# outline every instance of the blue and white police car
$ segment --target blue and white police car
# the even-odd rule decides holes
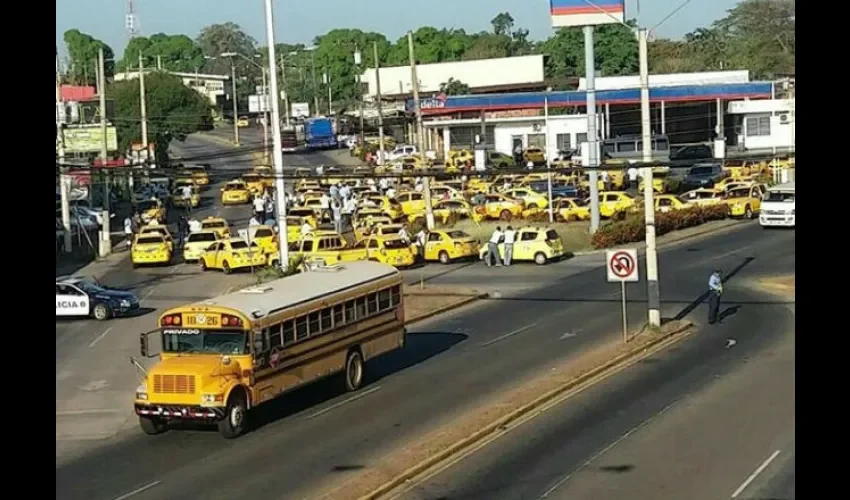
[[[91,316],[98,320],[105,320],[117,316],[124,315],[139,308],[139,299],[131,292],[108,288],[90,279],[82,277],[61,277],[56,279],[56,317],[87,317]]]

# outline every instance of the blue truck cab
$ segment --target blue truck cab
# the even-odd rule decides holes
[[[310,149],[326,149],[338,147],[337,139],[332,120],[328,118],[311,118],[304,121],[306,147]]]

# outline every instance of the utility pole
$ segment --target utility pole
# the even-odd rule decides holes
[[[593,26],[583,26],[585,50],[586,94],[586,106],[588,121],[588,162],[587,169],[589,174],[591,215],[590,233],[594,233],[598,230],[600,222],[598,178],[599,156],[596,111],[595,79],[594,30]]]
[[[157,68],[160,72],[163,68],[162,63],[162,58],[161,54],[156,56],[157,60]]]
[[[354,58],[355,64],[357,69],[357,73],[356,77],[357,81],[357,90],[359,109],[359,126],[360,130],[359,137],[359,141],[361,148],[365,147],[364,116],[364,109],[362,85],[362,58],[361,53],[357,47],[355,47]]]
[[[310,51],[311,56],[312,76],[312,86],[314,100],[315,110],[315,116],[318,116],[319,112],[319,101],[317,85],[316,74],[315,58],[314,53],[315,48]]]
[[[647,287],[648,309],[648,324],[653,327],[661,327],[660,298],[656,241],[654,196],[653,187],[653,169],[650,165],[652,161],[650,104],[649,95],[647,29],[638,29],[641,114],[642,149],[644,193]]]
[[[104,193],[103,210],[102,241],[100,247],[102,257],[108,256],[111,252],[110,213],[110,193],[109,170],[107,166],[108,156],[107,128],[106,109],[106,97],[105,93],[106,87],[104,53],[102,45],[98,52],[98,64],[100,104],[100,116],[102,140],[101,149],[101,166],[104,176]]]
[[[376,102],[378,118],[379,145],[378,158],[378,164],[383,166],[384,152],[384,135],[382,111],[382,99],[380,79],[380,64],[378,54],[377,42],[373,42],[373,51],[375,67],[376,97]]]
[[[64,164],[65,160],[65,150],[63,124],[63,113],[60,114],[60,106],[64,106],[61,96],[61,76],[60,63],[57,48],[56,59],[56,115],[57,137],[57,154],[60,172],[60,183],[61,215],[63,230],[63,247],[66,252],[72,252],[72,239],[70,219],[70,178],[67,174],[67,168]]]
[[[286,194],[283,176],[283,163],[278,92],[277,77],[277,72],[274,65],[276,61],[275,52],[273,10],[271,0],[264,0],[268,53],[271,94],[275,96],[271,101],[272,108],[271,112],[272,116],[273,154],[273,168],[275,175],[275,181],[278,234],[282,240],[279,246],[280,268],[286,271],[289,266],[289,260],[287,239],[286,204]]]
[[[267,81],[267,70],[265,66],[261,67],[262,73],[262,84],[263,92],[266,96],[265,103],[263,103],[263,134],[264,132],[263,141],[264,153],[265,161],[268,161],[269,157],[269,106],[271,101],[271,97]]]
[[[554,223],[554,208],[552,188],[551,155],[549,140],[549,94],[552,88],[547,88],[544,98],[544,114],[545,144],[547,175],[548,208],[549,223]]]
[[[330,78],[329,73],[323,71],[323,84],[327,87],[328,97],[328,116],[333,116],[332,103],[332,91],[330,83]]]
[[[422,121],[419,91],[419,87],[414,50],[412,32],[408,32],[409,58],[410,65],[415,116],[416,118],[416,137],[417,147],[424,158],[424,146],[422,134]],[[435,221],[433,213],[433,208],[431,199],[430,176],[425,176],[423,180],[423,189],[425,201],[426,215],[426,225],[429,230],[433,230],[435,226]]]
[[[282,91],[284,103],[285,122],[288,127],[290,124],[290,109],[287,89],[286,70],[284,55],[282,54],[279,59],[279,63],[281,67],[281,74],[283,86],[283,91]],[[279,99],[279,96],[276,96],[275,99]]]
[[[140,50],[139,55],[139,71],[140,93],[141,137],[143,147],[146,157],[149,153],[149,147],[147,123],[146,104],[146,96],[145,77],[144,73],[142,52]],[[134,189],[134,182],[132,168],[129,176],[128,183],[130,192],[133,193]]]
[[[236,70],[233,58],[230,58],[231,66],[232,90],[232,105],[233,113],[234,135],[234,143],[238,146],[240,142],[238,123],[238,112],[237,93]]]

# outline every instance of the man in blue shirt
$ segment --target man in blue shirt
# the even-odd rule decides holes
[[[720,299],[723,292],[722,275],[722,271],[718,269],[710,276],[708,284],[709,288],[709,306],[708,321],[710,325],[719,322],[718,314],[720,305]]]

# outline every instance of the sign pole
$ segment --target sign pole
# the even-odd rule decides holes
[[[626,285],[626,281],[624,279],[621,283],[622,309],[623,333],[623,339],[624,343],[628,343],[629,339],[628,332],[627,307]]]

